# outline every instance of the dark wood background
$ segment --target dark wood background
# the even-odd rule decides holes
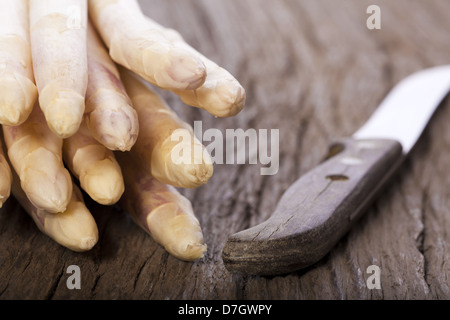
[[[97,205],[87,200],[99,226],[100,238],[98,245],[88,253],[78,254],[64,249],[42,234],[12,197],[0,211],[0,299],[407,299],[450,299],[449,261],[450,251],[450,101],[444,102],[396,178],[350,233],[322,260],[308,269],[277,277],[241,276],[230,274],[222,263],[221,252],[228,235],[264,221],[271,215],[281,195],[295,179],[320,162],[334,139],[351,134],[364,123],[393,85],[406,76],[423,68],[450,63],[450,2],[446,0],[375,0],[371,1],[349,0],[226,0],[142,0],[145,14],[163,24],[178,29],[193,46],[232,72],[247,89],[247,108],[235,118],[217,120],[204,112],[183,105],[177,97],[163,93],[169,103],[186,121],[203,120],[204,128],[280,129],[280,170],[275,176],[260,176],[258,165],[216,165],[215,174],[207,185],[195,190],[181,190],[191,201],[203,228],[208,250],[204,259],[193,263],[182,262],[170,256],[131,221],[125,212]],[[380,5],[382,12],[382,30],[368,30],[366,8],[372,4]],[[381,267],[381,290],[368,290],[366,268],[373,264]],[[81,269],[81,290],[69,290],[66,285],[68,265],[78,265]]]

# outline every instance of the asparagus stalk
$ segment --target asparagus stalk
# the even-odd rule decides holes
[[[195,216],[190,201],[179,193],[174,187],[164,184],[153,178],[149,172],[143,167],[146,165],[139,160],[134,158],[130,153],[115,153],[124,173],[125,187],[124,195],[118,204],[128,213],[138,226],[151,235],[154,240],[165,248],[165,250],[178,259],[186,261],[193,261],[202,258],[207,248],[204,242],[203,235],[199,221]]]
[[[219,117],[230,117],[236,115],[244,108],[246,96],[245,91],[238,81],[226,70],[201,54],[191,46],[174,30],[163,27],[154,21],[144,16],[136,0],[119,0],[113,1],[91,0],[89,4],[90,15],[110,51],[110,54],[114,61],[134,72],[150,83],[178,94],[182,101],[189,105],[206,110],[213,115]],[[194,70],[200,70],[204,76],[201,81],[192,82],[193,74],[200,74]],[[189,85],[182,85],[188,80]]]
[[[4,149],[3,151],[2,135],[0,131],[0,209],[9,197],[11,191],[12,179],[12,175],[10,167],[5,156]]]
[[[12,126],[21,124],[27,119],[37,98],[37,90],[34,82],[31,55],[28,20],[28,4],[27,0],[1,0],[0,3],[0,124]]]
[[[86,96],[86,101],[85,120],[90,131],[95,139],[111,150],[129,151],[135,143],[139,132],[139,124],[136,112],[131,105],[131,102],[120,79],[119,73],[115,64],[111,59],[92,24],[88,23],[88,70],[89,78]]]
[[[63,141],[50,131],[37,102],[31,114],[25,122],[19,126],[3,126],[3,131],[8,157],[14,170],[19,175],[21,187],[33,205],[38,208],[53,213],[64,212],[71,198],[72,190],[72,182],[70,174],[64,166],[62,159],[62,147]]]
[[[95,221],[84,202],[81,192],[76,185],[73,185],[73,192],[67,208],[64,212],[56,214],[35,207],[30,201],[21,187],[17,176],[14,175],[12,191],[13,195],[20,204],[31,217],[41,232],[42,232],[59,244],[75,252],[84,252],[93,248],[98,241],[98,229]]]
[[[199,57],[206,67],[207,76],[203,85],[197,89],[191,90],[170,90],[178,95],[185,104],[202,109],[218,117],[231,117],[236,115],[242,111],[245,105],[246,97],[245,90],[235,77],[231,73],[200,53],[187,43],[177,30],[163,27],[159,24],[150,18],[146,18],[148,26],[153,30],[157,30],[173,43]]]
[[[172,89],[189,90],[196,89],[204,83],[206,75],[205,67],[202,61],[195,55],[168,40],[165,35],[148,27],[146,20],[136,0],[119,0],[113,1],[89,0],[89,13],[92,20],[109,50],[110,55],[115,62],[135,72],[151,83],[165,89]]]
[[[101,144],[92,137],[84,121],[83,121],[78,132],[74,135],[64,140],[63,149],[63,159],[67,166],[74,176],[78,179],[83,190],[88,193],[93,200],[104,205],[114,205],[120,198],[124,190],[124,184],[121,170],[116,160],[113,152]]]
[[[147,163],[147,168],[156,179],[163,183],[182,188],[195,188],[205,184],[211,177],[213,173],[212,161],[206,149],[194,135],[192,127],[183,121],[171,110],[160,96],[141,82],[127,70],[119,68],[122,80],[136,110],[139,118],[140,133],[135,145],[130,152],[143,163]],[[185,149],[185,153],[176,151]],[[176,137],[183,138],[181,142]]]
[[[32,56],[36,82],[39,94],[39,102],[51,130],[61,138],[66,138],[74,134],[80,125],[85,108],[85,96],[87,88],[88,76],[86,38],[87,16],[87,0],[29,0],[30,10],[30,32]]]

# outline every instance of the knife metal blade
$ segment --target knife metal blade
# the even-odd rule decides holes
[[[231,272],[250,275],[275,275],[289,273],[312,265],[324,257],[349,230],[366,211],[393,176],[419,138],[433,114],[450,90],[450,64],[419,71],[401,81],[386,97],[366,123],[350,137],[333,144],[325,161],[308,172],[289,187],[281,198],[272,216],[265,222],[232,235],[228,239],[222,251],[222,258],[226,268]]]
[[[399,141],[402,145],[404,152],[408,153],[415,144],[441,101],[447,96],[450,86],[450,66],[440,66],[417,72],[404,79],[389,93],[370,118],[353,136],[355,139],[385,138]]]

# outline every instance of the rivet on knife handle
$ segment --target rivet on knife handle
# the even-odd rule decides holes
[[[342,151],[303,176],[288,189],[280,200],[275,212],[266,222],[231,236],[225,246],[223,252],[223,259],[227,269],[234,272],[257,275],[275,275],[289,272],[312,265],[328,253],[337,242],[351,227],[375,197],[377,192],[384,186],[404,158],[400,143],[392,140],[360,140],[348,139],[334,146],[331,150],[341,149]]]

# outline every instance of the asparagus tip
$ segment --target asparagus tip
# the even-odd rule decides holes
[[[152,157],[152,164],[151,168],[152,174],[156,179],[160,181],[176,187],[185,188],[196,188],[205,184],[212,177],[214,169],[211,158],[206,149],[197,139],[193,140],[190,132],[186,129],[185,133],[186,135],[182,142],[177,143],[173,141],[171,137],[167,138],[161,145],[157,152],[153,152]],[[166,150],[172,150],[169,152]]]
[[[151,235],[159,244],[163,245],[166,250],[172,255],[177,258],[184,261],[193,261],[202,258],[207,249],[207,245],[204,242],[202,231],[198,221],[193,214],[191,206],[186,204],[171,202],[160,206],[154,209],[147,217],[147,225]]]
[[[207,245],[202,243],[188,243],[186,244],[181,244],[169,246],[168,245],[166,249],[176,257],[179,259],[186,261],[193,261],[198,260],[203,258],[207,249]]]
[[[0,123],[9,126],[16,126],[22,124],[27,119],[31,112],[35,101],[37,97],[37,90],[33,83],[30,80],[23,77],[7,76],[0,79]]]
[[[194,90],[203,85],[206,79],[207,73],[205,64],[197,57],[193,56],[185,50],[181,49],[172,49],[170,52],[170,63],[166,69],[155,74],[155,78],[156,82],[160,87],[168,89],[189,90]]]
[[[86,237],[81,239],[80,241],[79,250],[82,251],[88,251],[92,249],[96,244],[98,240],[96,237],[90,236],[92,237]]]
[[[96,162],[95,164],[86,170],[82,176],[80,176],[80,181],[83,188],[92,198],[92,199],[101,204],[106,205],[114,205],[120,198],[124,191],[124,184],[122,175],[120,169],[115,162],[107,158],[101,161]]]
[[[186,164],[184,163],[180,164],[168,163],[166,170],[167,171],[165,176],[159,177],[159,179],[164,180],[169,180],[165,182],[176,187],[185,188],[196,188],[201,186],[207,183],[213,174],[213,166],[211,163],[203,162],[201,164],[191,163]]]
[[[47,122],[51,130],[59,137],[63,139],[70,137],[77,132],[80,126],[85,106],[84,105],[84,99],[77,93],[68,92],[63,95],[53,98],[50,105],[46,107],[42,102],[41,105],[43,108]]]
[[[216,89],[216,96],[219,101],[212,103],[211,101],[210,105],[214,106],[215,110],[213,110],[214,115],[222,118],[235,116],[240,113],[243,109],[245,104],[246,98],[246,93],[244,89],[233,81],[234,82],[230,84],[228,80]]]

